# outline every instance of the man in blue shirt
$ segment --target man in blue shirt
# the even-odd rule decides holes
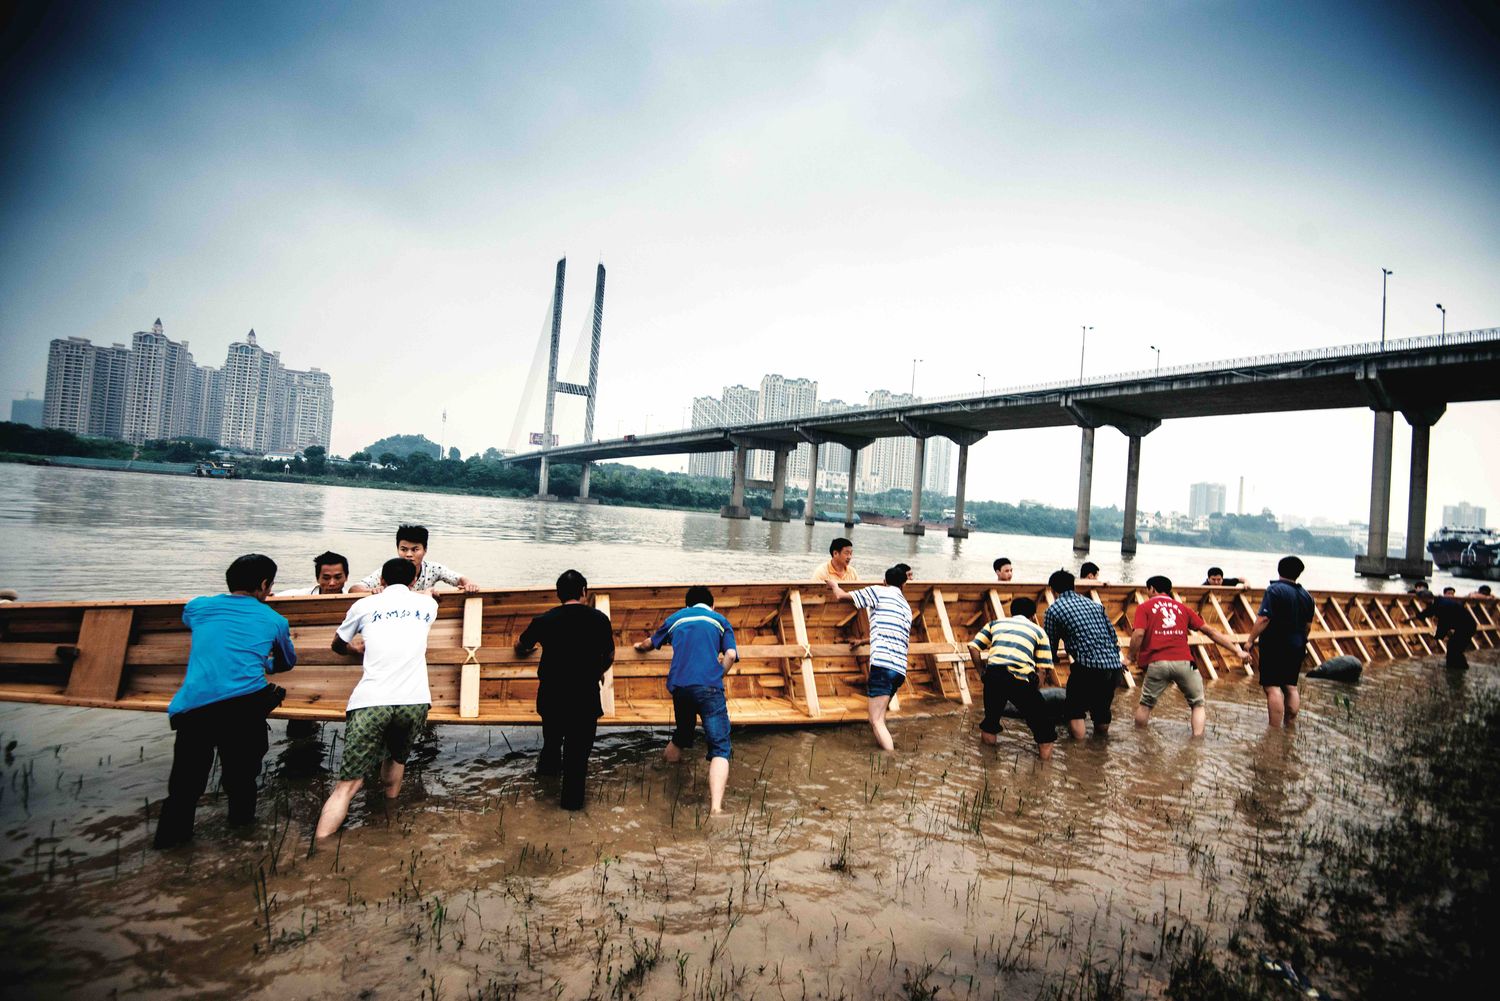
[[[712,816],[721,814],[731,754],[730,725],[722,679],[738,658],[733,628],[727,618],[713,610],[713,596],[706,586],[693,586],[686,592],[685,607],[669,616],[649,638],[633,645],[638,652],[648,652],[669,643],[673,649],[667,684],[674,701],[676,728],[663,753],[668,762],[680,761],[680,751],[692,746],[696,719],[702,718],[709,763],[708,780]]]
[[[1059,569],[1049,577],[1049,587],[1055,596],[1044,617],[1044,627],[1049,639],[1054,662],[1057,658],[1059,641],[1064,642],[1070,663],[1066,691],[1066,712],[1071,736],[1076,740],[1085,737],[1084,716],[1092,718],[1095,735],[1105,735],[1112,720],[1112,701],[1123,675],[1118,635],[1100,603],[1077,594],[1073,574]]]
[[[1304,562],[1294,556],[1286,556],[1278,562],[1279,579],[1268,584],[1256,619],[1248,635],[1247,648],[1259,641],[1259,679],[1267,698],[1269,726],[1276,727],[1292,723],[1301,708],[1297,685],[1314,610],[1313,598],[1296,582],[1304,568]]]
[[[183,621],[192,630],[192,642],[184,682],[167,707],[171,727],[177,732],[167,797],[162,806],[153,847],[169,848],[191,839],[197,803],[207,784],[216,751],[219,757],[222,787],[228,799],[228,822],[233,826],[253,824],[261,762],[268,748],[266,717],[280,702],[285,691],[266,681],[266,674],[292,669],[296,660],[287,620],[264,603],[271,593],[278,566],[267,556],[252,554],[238,557],[226,571],[227,594],[197,597],[184,606]]]

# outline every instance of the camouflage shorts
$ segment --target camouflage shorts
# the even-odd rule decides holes
[[[409,757],[415,736],[425,723],[430,704],[406,705],[365,707],[348,712],[344,737],[344,748],[338,772],[339,779],[346,781],[365,777],[386,757],[403,766]]]

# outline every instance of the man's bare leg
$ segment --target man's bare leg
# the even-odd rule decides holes
[[[678,763],[681,759],[681,751],[670,738],[664,749],[663,754],[664,760],[670,763]]]
[[[390,759],[385,759],[382,765],[381,773],[382,788],[387,799],[395,799],[399,794],[404,777],[405,765],[399,764]]]
[[[1054,742],[1050,742],[1038,745],[1038,750],[1039,758],[1044,761],[1051,760],[1053,754],[1054,746]]]
[[[346,818],[350,804],[363,784],[363,778],[350,780],[342,780],[336,783],[328,799],[322,808],[316,830],[316,836],[320,841],[329,837],[336,833]]]
[[[877,743],[883,750],[890,751],[894,750],[894,743],[885,722],[885,718],[890,696],[877,696],[869,699],[868,711],[870,724]]]
[[[710,811],[711,815],[719,815],[723,813],[722,802],[726,786],[729,769],[729,759],[722,757],[714,757],[709,760],[708,781],[711,807]]]
[[[1268,710],[1268,721],[1270,727],[1275,728],[1282,726],[1285,712],[1285,706],[1283,690],[1278,687],[1265,687]]]
[[[981,731],[980,736],[983,743],[990,745],[997,745],[999,735]]]
[[[1148,725],[1152,707],[1146,706],[1143,702],[1137,705],[1134,716],[1134,722],[1139,727],[1144,727]]]
[[[1084,739],[1086,735],[1086,727],[1084,719],[1079,719],[1075,720],[1069,720],[1068,724],[1069,732],[1073,739],[1078,740]]]
[[[1285,723],[1292,724],[1300,711],[1300,697],[1297,686],[1292,685],[1284,687],[1285,699]]]
[[[1206,718],[1206,708],[1202,706],[1191,707],[1191,733],[1194,738],[1202,737],[1204,733]]]

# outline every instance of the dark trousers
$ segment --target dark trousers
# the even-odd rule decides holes
[[[543,746],[537,765],[538,775],[562,775],[561,804],[564,809],[580,810],[584,804],[588,762],[596,735],[597,719],[588,716],[582,717],[559,714],[550,714],[542,717]]]
[[[1001,717],[1007,702],[1014,704],[1027,724],[1038,744],[1055,742],[1057,729],[1052,721],[1052,711],[1041,694],[1039,678],[1034,674],[1029,680],[1019,679],[1003,668],[987,668],[982,678],[983,690],[984,717],[980,725],[981,732],[998,735],[1002,730]]]
[[[1465,654],[1476,631],[1476,623],[1466,614],[1466,620],[1457,624],[1447,639],[1446,654],[1446,666],[1450,668],[1467,669],[1468,663]]]
[[[216,752],[220,763],[221,786],[228,799],[228,820],[231,825],[246,825],[254,822],[258,790],[257,783],[262,761],[268,749],[268,731],[264,709],[248,703],[243,709],[217,713],[201,719],[185,719],[178,723],[167,799],[163,802],[154,842],[155,848],[169,848],[191,839],[198,800],[206,789]]]

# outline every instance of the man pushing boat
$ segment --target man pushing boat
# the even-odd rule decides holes
[[[730,620],[714,610],[712,592],[705,586],[692,586],[685,595],[685,607],[669,616],[648,639],[633,644],[637,652],[649,652],[669,643],[673,649],[667,684],[674,703],[675,729],[663,753],[668,762],[680,761],[680,751],[692,747],[696,720],[702,718],[709,769],[710,815],[721,815],[731,755],[730,724],[722,678],[739,658],[734,633]]]
[[[867,689],[869,722],[877,743],[884,751],[894,750],[893,740],[885,722],[886,713],[891,699],[906,680],[912,612],[901,590],[911,575],[911,567],[899,562],[885,571],[883,583],[846,592],[835,579],[828,582],[834,600],[851,602],[868,613],[870,630],[869,672]]]

